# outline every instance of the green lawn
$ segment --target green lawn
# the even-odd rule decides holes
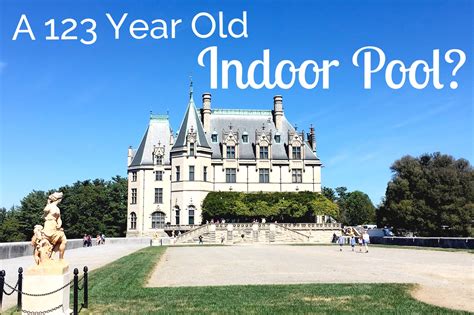
[[[162,313],[173,314],[177,313],[226,314],[232,313],[249,314],[288,314],[292,313],[345,314],[468,314],[426,304],[413,299],[408,292],[414,287],[408,284],[312,284],[290,285],[262,285],[206,287],[158,288],[148,288],[142,287],[166,247],[148,247],[90,273],[89,280],[89,309],[82,309],[80,314],[147,314]],[[190,268],[192,268],[192,259],[190,259]]]
[[[89,310],[83,309],[81,313],[103,314],[132,313],[232,313],[253,314],[324,313],[328,314],[343,313],[384,313],[462,314],[416,301],[407,293],[413,286],[396,284],[315,284],[293,285],[266,285],[166,288],[144,288],[143,285],[160,256],[167,248],[161,247],[150,247],[124,257],[90,274],[90,285]],[[189,266],[192,268],[192,259]]]

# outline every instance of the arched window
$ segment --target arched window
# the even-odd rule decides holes
[[[189,225],[193,225],[195,221],[195,210],[194,206],[189,206],[188,209],[188,223]]]
[[[157,229],[164,228],[165,222],[165,215],[163,212],[155,211],[157,212],[153,212],[151,216],[152,225],[152,229]]]
[[[130,229],[132,230],[136,230],[137,222],[137,214],[136,216],[135,212],[131,212],[130,217]]]

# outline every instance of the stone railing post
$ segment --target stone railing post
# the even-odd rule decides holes
[[[216,225],[213,223],[212,222],[209,226],[209,242],[211,243],[215,243],[216,241]]]
[[[276,226],[274,223],[271,223],[269,227],[269,242],[275,242]]]
[[[231,242],[232,242],[233,238],[233,231],[234,227],[233,224],[227,224],[227,240]]]
[[[258,223],[253,223],[252,228],[253,240],[254,242],[258,242],[259,230],[259,228]]]

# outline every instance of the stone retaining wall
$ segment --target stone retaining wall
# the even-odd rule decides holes
[[[7,259],[31,255],[33,254],[33,248],[30,242],[12,242],[8,243],[0,243],[0,259]],[[144,237],[140,238],[106,238],[106,245],[113,244],[145,244],[149,245],[151,241],[151,238]],[[67,241],[67,250],[83,247],[83,239],[71,239]],[[92,245],[95,246],[95,239],[93,239]]]
[[[444,237],[371,237],[369,242],[376,244],[396,245],[407,246],[437,247],[446,248],[455,248],[470,249],[474,249],[474,238],[466,238]]]

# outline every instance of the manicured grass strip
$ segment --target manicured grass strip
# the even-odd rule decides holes
[[[150,247],[122,258],[90,274],[90,287],[89,310],[82,309],[82,314],[128,314],[183,313],[227,314],[231,313],[250,314],[291,314],[295,313],[342,314],[351,313],[356,314],[468,314],[463,312],[452,311],[420,302],[408,295],[412,285],[406,284],[323,284],[224,286],[212,287],[148,288],[143,286],[166,247]],[[193,269],[193,260],[190,256],[189,267]]]

